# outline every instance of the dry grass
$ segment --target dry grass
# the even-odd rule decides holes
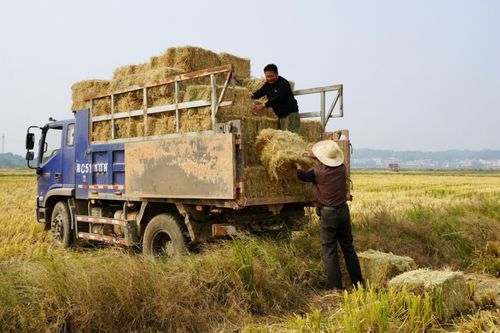
[[[169,261],[152,262],[135,253],[111,249],[66,251],[51,246],[50,234],[43,231],[43,226],[36,223],[33,213],[36,181],[34,175],[13,171],[0,171],[0,222],[3,228],[0,238],[0,331],[36,332],[81,331],[226,331],[237,330],[254,321],[275,322],[280,316],[279,326],[263,326],[259,330],[287,328],[293,313],[310,315],[296,318],[311,319],[314,308],[307,306],[321,292],[324,279],[320,257],[320,245],[316,221],[312,221],[305,231],[294,234],[291,242],[278,242],[250,237],[211,245],[200,253],[186,257],[181,262]],[[351,205],[356,246],[358,250],[373,248],[414,257],[420,266],[467,268],[474,257],[474,250],[493,251],[487,242],[498,242],[500,214],[500,183],[498,174],[478,173],[455,174],[451,173],[379,173],[355,171],[353,175],[355,200]],[[373,321],[372,331],[381,325],[391,332],[398,329],[406,318],[413,318],[412,322],[407,320],[402,328],[415,327],[439,328],[436,313],[427,311],[425,298],[415,299],[399,294],[392,294],[391,299],[409,299],[413,301],[402,307],[380,306],[388,294],[379,289],[379,296],[372,296],[367,289],[362,293],[349,293],[332,307],[332,312],[321,313],[321,326],[341,320],[342,325],[355,325],[355,320],[366,318],[363,328],[367,328],[368,318]],[[490,329],[495,326],[495,309],[490,314],[465,316],[457,324],[466,331],[480,332],[479,327]],[[398,315],[385,316],[387,310],[406,309]],[[380,321],[375,319],[375,309],[380,315]]]

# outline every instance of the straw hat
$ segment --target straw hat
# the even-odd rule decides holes
[[[317,157],[319,161],[328,166],[335,167],[341,165],[344,161],[344,156],[342,151],[336,142],[332,140],[324,140],[316,143],[312,148],[313,154]]]

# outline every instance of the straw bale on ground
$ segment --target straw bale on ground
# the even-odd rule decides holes
[[[363,276],[364,279],[369,281],[372,283],[383,286],[392,278],[404,272],[416,269],[416,264],[412,258],[405,256],[400,256],[389,253],[385,253],[373,250],[370,249],[364,252],[358,253],[359,260]]]
[[[437,301],[442,301],[442,313],[439,314],[445,318],[450,318],[457,312],[464,309],[468,300],[468,291],[463,272],[443,271],[436,271],[424,269],[417,270],[409,271],[395,277],[388,282],[388,286],[398,289],[403,288],[418,295],[425,293],[429,294]]]
[[[258,135],[256,141],[255,146],[260,155],[261,162],[268,172],[271,178],[278,180],[290,180],[296,178],[296,172],[294,167],[294,163],[299,163],[303,169],[308,169],[318,164],[314,159],[303,157],[303,153],[310,150],[311,146],[302,139],[298,134],[286,131],[271,129],[264,129]]]

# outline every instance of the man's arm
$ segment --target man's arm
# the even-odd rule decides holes
[[[267,94],[266,93],[265,87],[266,83],[264,83],[261,87],[252,94],[251,98],[254,99],[258,99],[263,96]]]
[[[304,182],[315,182],[314,170],[311,170],[306,172],[300,169],[298,170],[297,171],[297,175],[298,179]]]
[[[306,172],[302,170],[302,169],[299,163],[295,163],[295,166],[297,170],[297,175],[298,179],[304,182],[315,182],[314,169],[310,169],[312,170]]]

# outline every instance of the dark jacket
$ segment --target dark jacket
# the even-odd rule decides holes
[[[298,112],[298,105],[296,100],[291,89],[289,82],[283,77],[279,76],[278,80],[274,84],[270,84],[266,81],[262,87],[253,93],[252,99],[257,99],[266,95],[268,100],[265,104],[266,107],[272,107],[276,115],[280,118],[284,117],[293,112]]]
[[[315,199],[320,206],[337,206],[345,202],[347,193],[346,168],[344,164],[336,167],[332,167],[321,164],[320,166],[306,172],[301,170],[297,170],[297,175],[300,180],[306,182],[312,182],[312,188]]]

